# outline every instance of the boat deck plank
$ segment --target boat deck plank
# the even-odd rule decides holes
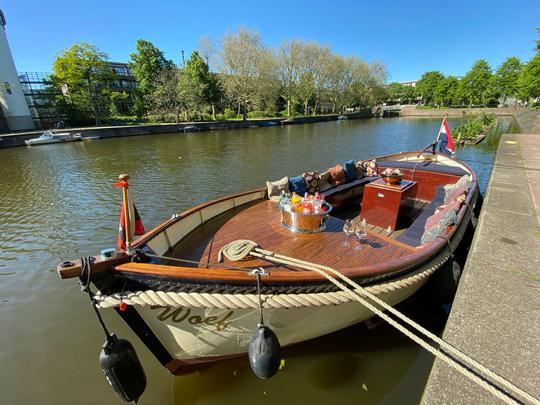
[[[368,230],[368,236],[362,244],[362,249],[358,250],[342,245],[346,238],[342,230],[344,220],[330,216],[325,232],[307,235],[290,232],[281,225],[281,216],[276,203],[266,200],[247,204],[223,214],[209,221],[189,234],[174,247],[170,253],[174,257],[192,260],[200,262],[199,267],[205,268],[212,263],[217,263],[219,250],[227,243],[240,239],[247,239],[255,241],[264,249],[339,269],[359,268],[367,264],[374,264],[390,259],[395,260],[412,252],[402,246],[392,244],[391,240],[378,237],[378,232],[387,237],[386,230]],[[289,267],[274,264],[260,260],[248,260],[237,262],[229,262],[226,258],[224,264],[245,267],[261,266],[267,268],[291,269]],[[356,243],[351,236],[350,241]]]

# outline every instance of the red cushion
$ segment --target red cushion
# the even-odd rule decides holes
[[[342,166],[339,164],[327,170],[330,172],[331,180],[331,182],[333,186],[338,186],[345,183],[345,175],[344,170]]]
[[[445,203],[449,203],[454,201],[460,196],[467,193],[467,188],[463,186],[460,186],[456,188],[445,198]]]

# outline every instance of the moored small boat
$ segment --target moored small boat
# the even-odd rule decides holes
[[[173,374],[181,374],[199,365],[246,353],[262,308],[265,324],[274,331],[282,345],[294,344],[341,329],[374,316],[371,311],[352,299],[321,274],[307,269],[312,265],[331,268],[349,278],[393,307],[414,294],[434,272],[449,261],[462,240],[479,193],[476,174],[466,163],[438,153],[415,151],[389,155],[362,162],[348,161],[320,174],[313,172],[269,183],[267,187],[221,198],[186,210],[133,240],[129,236],[134,233],[133,214],[124,222],[126,245],[123,251],[93,258],[91,263],[68,262],[58,266],[61,278],[80,277],[85,283],[92,282],[99,290],[92,298],[99,308],[114,308],[166,368]],[[306,187],[310,193],[318,192],[332,208],[315,213],[299,211],[294,207],[283,209],[287,204],[280,192],[289,191],[302,195]],[[352,242],[343,229],[346,219],[357,225],[366,222],[365,235]],[[317,232],[294,232],[297,221],[283,211],[319,218],[299,218],[304,226]],[[384,181],[380,175],[387,170],[400,177],[397,182]],[[125,176],[119,184],[127,197],[128,182]],[[124,198],[125,212],[131,212],[129,198]]]
[[[30,146],[35,145],[49,144],[56,143],[66,142],[79,141],[83,139],[80,133],[68,133],[70,132],[62,133],[54,133],[50,130],[46,130],[43,134],[36,138],[25,140],[26,145]]]

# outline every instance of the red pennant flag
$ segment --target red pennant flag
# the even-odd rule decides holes
[[[145,231],[143,223],[137,209],[134,204],[132,204],[130,199],[128,199],[128,209],[130,209],[130,230],[131,236],[130,240],[133,240],[133,237],[137,235],[143,235]],[[118,234],[117,245],[120,250],[126,250],[126,218],[124,210],[124,204],[122,204],[120,215],[119,231]]]

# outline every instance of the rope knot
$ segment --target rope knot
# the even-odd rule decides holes
[[[256,242],[249,240],[237,240],[227,244],[221,248],[218,254],[218,261],[220,264],[223,260],[223,256],[232,261],[239,261],[248,258],[253,250],[259,246]]]

